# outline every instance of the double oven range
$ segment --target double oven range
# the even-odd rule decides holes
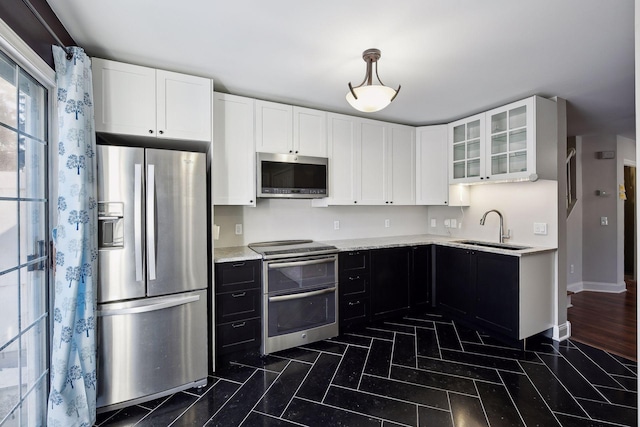
[[[338,334],[338,250],[333,246],[307,240],[281,241],[253,243],[249,245],[252,250],[262,255],[263,260],[262,307],[263,318],[262,331],[262,354],[267,354],[339,335]]]

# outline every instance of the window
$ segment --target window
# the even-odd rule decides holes
[[[0,53],[0,247],[2,252],[0,256],[0,383],[0,427],[44,425],[48,390],[48,300],[47,293],[49,278],[47,257],[48,225],[47,141],[48,135],[48,91],[6,55]]]

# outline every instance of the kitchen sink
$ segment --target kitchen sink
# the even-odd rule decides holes
[[[457,243],[482,247],[494,248],[510,250],[519,250],[530,249],[531,247],[526,246],[522,246],[504,243],[491,242],[487,242],[471,240],[460,240],[454,242]]]

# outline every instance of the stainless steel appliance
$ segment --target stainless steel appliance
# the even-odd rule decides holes
[[[257,197],[264,198],[320,198],[328,196],[328,159],[319,157],[303,156],[292,154],[257,153]]]
[[[338,262],[337,249],[332,246],[306,240],[253,243],[248,246],[252,249],[263,256],[263,313],[262,354],[266,354],[328,338],[338,336]]]
[[[143,148],[99,145],[97,149],[99,238],[98,321],[98,376],[97,405],[101,412],[149,400],[184,389],[205,384],[207,373],[207,253],[206,154]]]

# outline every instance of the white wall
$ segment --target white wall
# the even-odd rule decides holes
[[[492,209],[498,209],[503,214],[505,231],[510,228],[512,238],[504,241],[510,243],[549,247],[557,247],[557,181],[540,180],[536,182],[524,182],[474,185],[469,187],[470,201],[470,207],[429,207],[429,225],[434,218],[437,224],[435,228],[429,227],[429,234],[448,235],[457,237],[491,241],[498,241],[499,229],[499,217],[494,213],[488,214],[484,227],[478,223],[485,212]],[[533,230],[533,222],[547,223],[547,235],[534,235]],[[453,229],[444,227],[444,219],[453,219],[462,224],[461,228]]]
[[[326,240],[425,234],[429,231],[427,225],[428,208],[423,206],[333,206],[325,208],[311,207],[310,200],[297,200],[259,199],[256,207],[214,206],[214,223],[221,227],[219,240],[215,242],[215,247],[242,246],[252,242],[301,238],[321,241]],[[235,224],[243,224],[243,235],[235,235]],[[340,221],[340,230],[334,230],[334,221]],[[390,228],[384,228],[385,219],[390,219]]]

